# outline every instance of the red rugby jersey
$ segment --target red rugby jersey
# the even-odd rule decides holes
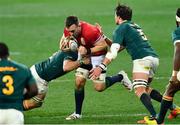
[[[79,37],[77,38],[76,38],[80,45],[82,45],[86,47],[87,48],[93,48],[95,43],[101,39],[102,37],[102,35],[99,29],[95,26],[83,21],[80,22],[81,29],[81,33]],[[92,54],[92,55],[97,56],[106,54],[107,50],[103,50],[98,52]],[[64,28],[64,36],[66,37],[70,35],[68,31],[67,32],[66,28]]]

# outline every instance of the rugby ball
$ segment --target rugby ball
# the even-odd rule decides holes
[[[78,47],[77,41],[74,39],[70,39],[69,42],[69,47],[71,51],[77,51]]]

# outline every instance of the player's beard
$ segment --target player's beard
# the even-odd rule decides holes
[[[73,36],[77,39],[79,37],[80,33],[78,32],[74,33]]]

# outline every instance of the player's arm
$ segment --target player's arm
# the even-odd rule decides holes
[[[26,93],[24,95],[24,99],[28,99],[38,94],[38,89],[36,83],[26,86]]]
[[[102,38],[94,44],[94,47],[90,48],[90,50],[91,54],[104,50],[108,47],[108,46],[105,40],[103,39],[105,38]]]
[[[119,50],[120,50],[120,44],[116,43],[113,43],[110,48],[110,51],[108,51],[105,57],[105,58],[102,63],[104,63],[102,64],[106,66],[110,64],[112,60],[116,58]]]
[[[94,46],[95,47],[89,48],[85,48],[84,46],[80,46],[78,49],[78,52],[83,56],[96,53],[97,52],[107,49],[108,45],[107,47],[107,44],[103,38],[102,39],[95,43]]]
[[[113,43],[110,48],[110,51],[106,54],[105,58],[101,64],[97,67],[91,70],[90,72],[90,76],[88,76],[92,79],[95,79],[100,76],[101,72],[106,69],[106,68],[112,61],[112,60],[116,58],[119,50],[120,48],[120,44],[116,43]]]
[[[112,40],[106,36],[104,34],[103,37],[109,47],[112,45]],[[117,52],[119,52],[125,49],[125,47],[121,45],[119,51]]]
[[[173,64],[173,68],[174,72],[173,70],[174,74],[172,75],[176,76],[178,71],[180,70],[180,41],[178,42],[176,42],[174,50],[174,57]]]
[[[25,90],[24,99],[28,99],[38,94],[38,90],[37,85],[30,71],[31,70],[28,70],[29,74],[29,77],[27,79],[27,83],[25,87]]]
[[[84,64],[89,64],[90,62],[90,58],[89,57],[85,57],[83,58],[75,61],[69,60],[71,59],[64,60],[63,69],[65,72],[68,72],[73,70]]]
[[[59,41],[59,48],[61,51],[64,46],[64,44],[63,46],[65,38],[64,34],[63,34]]]
[[[104,35],[103,34],[104,39],[109,47],[110,46],[112,45],[112,40]]]

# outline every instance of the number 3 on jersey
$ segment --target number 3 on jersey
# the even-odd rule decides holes
[[[6,76],[3,76],[2,81],[5,85],[7,87],[2,89],[2,93],[6,95],[10,95],[13,94],[14,90],[13,83],[14,82],[12,76],[8,75],[4,75]]]

